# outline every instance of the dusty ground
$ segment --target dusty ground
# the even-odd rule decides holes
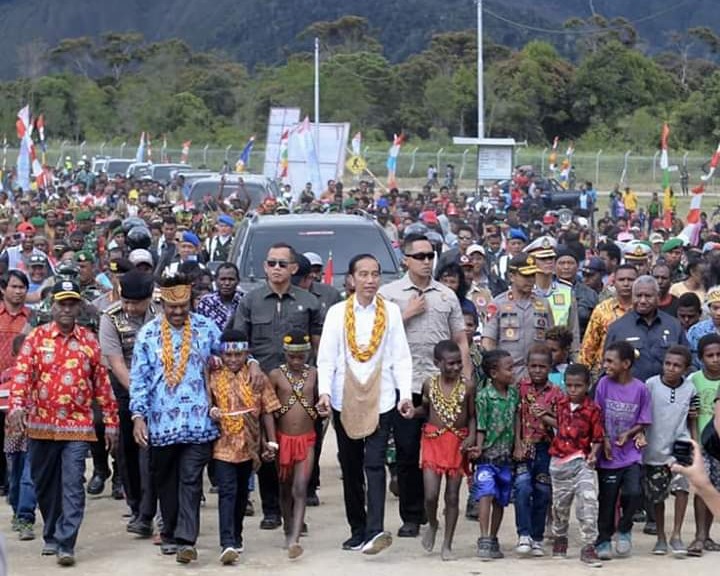
[[[534,576],[555,576],[560,569],[564,575],[586,574],[594,570],[579,564],[578,557],[577,524],[571,524],[571,540],[568,560],[554,560],[550,558],[519,560],[514,558],[511,549],[515,543],[512,507],[508,511],[501,534],[501,543],[508,558],[490,563],[481,563],[474,555],[478,531],[475,523],[460,518],[455,547],[460,560],[453,562],[441,562],[438,552],[428,555],[421,548],[419,539],[394,539],[393,547],[377,557],[368,557],[356,552],[345,552],[340,549],[341,542],[349,536],[345,518],[337,466],[334,460],[335,449],[334,434],[330,431],[326,440],[323,463],[321,507],[308,509],[309,537],[302,539],[306,554],[297,561],[289,561],[281,548],[282,542],[281,531],[259,531],[259,516],[245,519],[245,552],[237,566],[223,567],[218,563],[217,501],[215,495],[209,495],[207,504],[203,510],[201,532],[198,544],[199,561],[187,566],[178,565],[173,557],[161,557],[158,547],[145,540],[136,540],[125,531],[124,504],[110,499],[108,489],[103,497],[88,499],[86,513],[77,548],[77,566],[66,571],[79,576],[124,574],[134,576],[225,573],[262,574],[283,574],[363,576],[369,574],[403,576],[431,573],[438,576],[483,575],[492,576],[531,570]],[[636,528],[634,536],[635,552],[631,559],[609,561],[599,572],[604,574],[668,576],[690,573],[694,576],[716,574],[720,553],[706,553],[703,558],[680,560],[649,555],[654,541]],[[41,541],[38,525],[38,540],[20,543],[9,529],[11,514],[8,506],[0,508],[0,529],[7,541],[10,576],[46,575],[60,570],[53,557],[40,557]],[[389,494],[386,512],[386,529],[396,532],[400,524],[396,499]],[[686,519],[684,537],[686,544],[692,539],[692,517]],[[720,538],[720,529],[715,528],[715,536]]]

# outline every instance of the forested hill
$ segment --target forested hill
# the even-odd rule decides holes
[[[474,26],[475,2],[469,0],[277,0],[0,0],[0,77],[9,78],[27,74],[33,58],[23,47],[35,42],[52,47],[62,39],[97,35],[109,31],[137,31],[150,41],[180,38],[199,51],[221,50],[249,67],[261,62],[274,64],[284,60],[285,55],[310,46],[311,40],[297,35],[314,22],[332,20],[350,14],[367,17],[390,60],[397,61],[424,49],[433,33],[470,28]],[[671,30],[683,31],[692,26],[704,26],[720,30],[720,3],[716,0],[556,0],[485,0],[486,9],[496,15],[524,26],[519,27],[487,13],[485,19],[485,30],[497,42],[518,48],[534,37],[549,40],[563,53],[571,55],[576,36],[542,32],[561,29],[566,20],[574,17],[586,19],[595,11],[610,19],[622,16],[635,25],[640,36],[640,45],[652,53],[669,46]]]

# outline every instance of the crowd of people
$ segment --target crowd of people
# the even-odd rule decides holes
[[[633,523],[657,537],[652,553],[694,557],[720,548],[710,534],[720,480],[715,402],[720,384],[720,262],[709,226],[702,230],[703,245],[694,246],[657,222],[637,227],[635,216],[598,218],[596,229],[585,216],[567,222],[532,220],[533,183],[518,172],[511,202],[498,186],[473,197],[430,181],[420,193],[376,190],[366,182],[346,192],[338,181],[317,195],[310,190],[260,204],[264,213],[322,210],[371,213],[398,250],[405,274],[382,286],[380,260],[360,247],[347,266],[343,292],[321,282],[323,259],[277,239],[264,256],[265,282],[242,294],[238,267],[228,259],[236,226],[251,207],[245,197],[208,198],[198,208],[181,202],[182,185],[93,176],[81,165],[61,187],[0,194],[1,269],[0,356],[6,415],[0,483],[13,510],[13,527],[20,540],[34,541],[38,509],[43,521],[41,553],[71,567],[87,495],[101,495],[110,479],[112,495],[129,509],[128,533],[158,543],[161,552],[184,564],[195,561],[204,493],[218,493],[220,563],[233,565],[245,550],[244,517],[256,513],[248,493],[259,486],[263,530],[284,529],[286,554],[293,560],[304,554],[305,506],[319,506],[320,454],[329,423],[335,431],[349,535],[341,548],[376,555],[393,543],[384,521],[387,485],[399,498],[400,538],[420,538],[423,549],[433,551],[439,531],[438,508],[444,478],[444,523],[440,556],[451,561],[463,483],[469,487],[465,515],[478,520],[477,554],[481,560],[501,559],[511,549],[498,540],[505,509],[512,504],[517,536],[513,551],[520,556],[567,556],[570,509],[574,502],[582,541],[579,559],[589,566],[632,554]],[[681,535],[690,489],[686,476],[696,485],[694,538],[686,547]],[[676,445],[702,439],[690,466],[675,465]],[[672,529],[665,528],[665,501],[675,497]],[[85,464],[91,454],[94,471],[85,487]]]

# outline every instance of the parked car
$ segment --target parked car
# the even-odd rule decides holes
[[[262,175],[244,174],[229,174],[224,176],[225,181],[222,187],[222,197],[225,198],[240,191],[240,180],[242,179],[243,185],[250,198],[250,209],[254,209],[261,204],[266,197],[278,197],[279,189],[276,182]],[[221,187],[223,176],[218,175],[205,178],[199,178],[191,183],[188,199],[197,205],[206,197],[217,197]]]
[[[567,208],[573,210],[579,207],[579,202],[580,190],[571,190],[563,188],[557,180],[550,178],[548,179],[538,179],[534,184],[542,190],[541,197],[546,208],[551,209]]]
[[[176,170],[185,168],[192,169],[192,167],[185,164],[175,163],[159,163],[157,164],[152,164],[149,169],[149,175],[152,180],[165,184],[171,181],[172,177],[172,173]]]
[[[109,177],[113,177],[118,174],[125,175],[130,165],[134,163],[134,159],[118,158],[107,158],[103,167],[103,172],[107,174]]]
[[[333,265],[333,284],[341,290],[348,267],[349,261],[359,253],[371,253],[380,261],[384,283],[394,280],[401,275],[400,265],[389,239],[375,220],[365,216],[341,214],[314,214],[256,215],[243,221],[237,230],[230,253],[229,261],[236,263],[240,272],[240,288],[247,291],[259,285],[265,278],[263,263],[270,246],[278,242],[287,242],[299,253],[314,252],[320,255],[326,265],[331,254]]]

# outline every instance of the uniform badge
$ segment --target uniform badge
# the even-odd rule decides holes
[[[505,335],[506,339],[513,339],[515,336],[515,330],[512,328],[507,328],[505,331]]]
[[[498,311],[497,306],[496,304],[491,302],[487,307],[486,312],[488,321],[489,320],[490,320],[496,315]]]
[[[564,294],[563,294],[558,293],[553,295],[553,303],[558,306],[564,306],[565,304],[565,299]]]

